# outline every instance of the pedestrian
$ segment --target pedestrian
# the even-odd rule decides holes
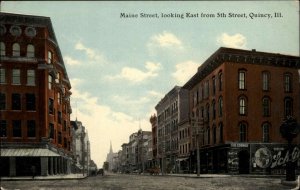
[[[36,172],[36,168],[33,164],[31,167],[32,177],[32,179],[34,179]]]

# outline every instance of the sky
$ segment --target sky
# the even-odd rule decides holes
[[[125,1],[1,1],[1,12],[6,12],[50,17],[72,87],[71,105],[72,109],[71,120],[79,120],[87,129],[91,145],[91,157],[100,168],[103,164],[111,144],[114,152],[121,150],[121,144],[128,143],[130,134],[142,130],[151,131],[150,117],[156,113],[155,107],[159,102],[175,85],[182,86],[196,73],[197,69],[207,58],[221,47],[227,47],[293,55],[299,56],[299,3],[295,0],[289,1],[179,1],[174,2],[166,1]],[[274,13],[278,13],[282,15],[276,18]],[[145,18],[146,14],[156,16]]]

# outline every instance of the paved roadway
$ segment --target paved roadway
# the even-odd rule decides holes
[[[265,178],[243,177],[238,176],[230,177],[197,178],[166,176],[129,175],[119,174],[107,174],[109,175],[90,177],[85,179],[73,180],[38,180],[16,181],[1,181],[1,186],[6,190],[55,190],[59,189],[66,190],[88,190],[92,189],[99,190],[203,190],[212,190],[216,189],[233,190],[277,190],[292,189],[282,185],[279,178]]]

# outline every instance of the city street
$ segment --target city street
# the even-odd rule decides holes
[[[176,190],[199,190],[203,189],[207,190],[218,189],[235,190],[239,189],[264,190],[278,190],[291,189],[291,188],[281,185],[279,178],[266,178],[244,177],[237,176],[231,177],[196,178],[185,177],[165,176],[134,175],[113,174],[109,174],[104,176],[97,176],[79,180],[40,180],[32,181],[34,180],[22,181],[1,181],[1,187],[7,190],[18,190],[16,189],[24,190],[28,189],[33,190],[48,190],[52,189],[75,190],[73,189],[84,190],[94,189],[101,190]]]

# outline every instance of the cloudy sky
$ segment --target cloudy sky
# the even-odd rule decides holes
[[[92,158],[100,168],[107,157],[111,140],[114,152],[121,149],[121,144],[127,142],[130,134],[137,131],[140,127],[144,130],[151,130],[149,119],[155,112],[155,105],[176,85],[182,86],[196,72],[197,68],[213,53],[221,46],[294,55],[299,55],[299,3],[295,1],[252,1],[240,2],[236,1],[188,2],[179,1],[175,2],[139,2],[67,1],[43,1],[13,2],[1,1],[1,11],[23,14],[46,16],[51,18],[52,22],[72,86],[72,95],[71,102],[73,110],[71,117],[72,121],[77,117],[87,129],[91,143]],[[157,17],[147,18],[141,18],[140,13],[149,14],[157,14]],[[132,18],[120,18],[121,13],[139,16]],[[196,16],[187,18],[185,13],[190,13]],[[281,17],[275,18],[275,13],[281,13]],[[232,17],[233,13],[244,17]],[[162,17],[162,13],[171,17]],[[184,19],[178,16],[184,14]],[[227,15],[222,17],[217,15]]]

